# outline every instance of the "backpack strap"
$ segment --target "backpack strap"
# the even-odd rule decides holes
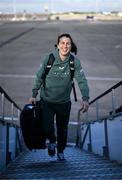
[[[71,79],[73,82],[74,74],[74,70],[75,72],[74,65],[74,57],[71,53],[70,55],[70,60],[69,61],[70,69]]]
[[[41,79],[43,80],[43,85],[45,89],[45,84],[46,86],[45,81],[46,77],[50,70],[53,65],[55,58],[52,52],[49,56],[49,57],[46,67],[45,72],[43,74]]]
[[[74,96],[75,101],[77,101],[77,99],[75,87],[74,80],[73,82],[75,68],[74,67],[74,57],[71,53],[70,56],[70,60],[69,61],[70,71],[71,77],[72,85]]]
[[[45,71],[45,75],[47,75],[48,74],[50,70],[53,65],[55,58],[53,54],[51,53],[49,56],[49,57],[46,67]]]

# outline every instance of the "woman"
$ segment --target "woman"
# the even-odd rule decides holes
[[[68,125],[71,107],[71,103],[70,96],[72,88],[72,80],[71,82],[69,63],[70,57],[72,53],[77,54],[77,48],[70,35],[71,34],[61,34],[58,38],[56,46],[56,49],[52,52],[54,56],[55,60],[51,69],[46,77],[45,82],[45,88],[41,80],[42,76],[44,72],[49,58],[49,54],[44,57],[42,65],[39,69],[36,75],[34,87],[32,91],[32,96],[29,101],[32,103],[32,102],[36,103],[36,97],[38,93],[39,88],[40,90],[40,97],[42,102],[43,108],[43,122],[45,137],[49,139],[48,153],[50,156],[54,156],[56,152],[55,147],[56,149],[56,140],[57,142],[57,156],[58,160],[65,160],[64,154],[64,150],[66,146],[67,140]],[[74,74],[74,78],[77,80],[82,97],[81,106],[84,112],[88,110],[89,104],[88,102],[89,98],[89,90],[86,78],[85,77],[83,70],[80,63],[80,60],[78,59],[74,56],[74,67],[75,69]],[[57,136],[55,136],[54,122],[54,118],[56,115],[56,118]]]

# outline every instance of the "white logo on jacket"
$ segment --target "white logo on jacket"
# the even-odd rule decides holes
[[[59,67],[60,70],[63,70],[65,68],[63,67]]]

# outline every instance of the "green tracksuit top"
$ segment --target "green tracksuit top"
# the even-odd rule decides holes
[[[48,102],[55,103],[64,103],[70,101],[70,97],[72,88],[72,83],[70,74],[69,59],[70,54],[63,62],[60,58],[58,50],[56,49],[53,53],[55,60],[47,76],[46,77],[45,83],[46,85],[44,89],[44,86],[42,84],[41,77],[44,72],[45,69],[49,58],[49,54],[45,55],[43,61],[42,59],[43,62],[38,71],[36,74],[36,76],[34,86],[32,90],[32,96],[35,97],[37,96],[38,92],[39,89],[40,91],[40,97],[44,100]],[[82,99],[88,101],[89,99],[89,89],[86,78],[84,74],[83,70],[81,66],[80,60],[75,57],[74,60],[74,69],[75,67],[74,77],[77,81],[80,91],[81,91]]]

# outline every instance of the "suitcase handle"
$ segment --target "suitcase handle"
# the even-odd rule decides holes
[[[36,104],[33,102],[32,101],[33,108],[33,112],[34,118],[36,118],[36,114],[35,107]]]

